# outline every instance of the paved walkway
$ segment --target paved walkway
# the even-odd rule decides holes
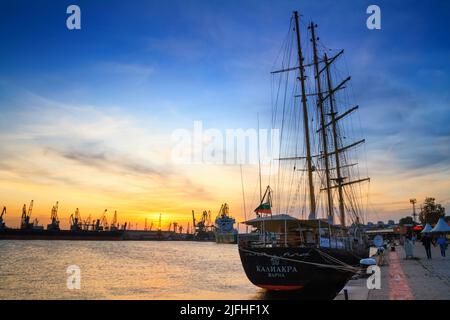
[[[438,247],[432,247],[432,255],[433,259],[427,260],[425,250],[421,243],[417,243],[414,247],[414,259],[405,260],[405,254],[402,246],[397,246],[395,252],[387,252],[384,264],[381,268],[381,290],[368,290],[366,284],[366,279],[361,279],[351,280],[346,287],[348,294],[350,300],[409,300],[413,299],[428,300],[450,300],[450,250],[447,250],[447,258],[442,258]],[[344,300],[343,292],[336,297],[337,300]]]
[[[408,282],[412,290],[415,299],[431,300],[440,299],[450,300],[450,250],[446,251],[447,258],[441,258],[439,247],[432,247],[432,259],[428,260],[426,257],[425,249],[421,243],[416,243],[413,254],[417,258],[413,260],[404,260],[405,255],[402,247],[399,247],[398,254],[400,257],[403,270],[407,276]]]
[[[388,278],[389,296],[389,300],[413,300],[414,298],[411,288],[409,284],[410,280],[406,276],[403,270],[402,262],[399,255],[395,250],[394,252],[390,251],[388,254],[389,265],[388,270]]]

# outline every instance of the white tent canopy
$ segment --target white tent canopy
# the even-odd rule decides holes
[[[444,218],[440,218],[438,222],[435,226],[431,231],[432,232],[450,232],[450,227],[444,220]]]
[[[427,223],[424,228],[421,232],[422,233],[430,233],[432,229],[433,229],[431,225]]]

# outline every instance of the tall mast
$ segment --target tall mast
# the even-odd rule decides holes
[[[304,61],[302,52],[301,43],[299,24],[299,19],[298,12],[294,10],[295,26],[297,43],[299,64],[300,75],[299,79],[301,84],[301,100],[302,104],[305,136],[306,148],[306,159],[308,176],[309,188],[310,206],[310,210],[309,219],[316,219],[316,205],[314,188],[313,179],[313,170],[311,151],[310,139],[309,124],[309,119],[308,115],[307,104],[304,69]]]
[[[316,26],[312,21],[310,25],[312,39],[313,49],[313,58],[315,77],[316,81],[317,95],[317,103],[319,110],[321,127],[325,128],[325,117],[323,103],[323,97],[321,89],[321,85],[319,67],[319,61],[317,51],[315,31]],[[331,188],[330,173],[329,157],[328,152],[328,148],[327,133],[325,129],[321,130],[322,135],[323,147],[323,154],[325,166],[326,186],[327,197],[328,213],[328,220],[333,222],[333,201]]]
[[[343,186],[342,186],[344,179],[341,174],[340,155],[339,151],[338,136],[338,130],[336,120],[336,116],[337,112],[334,107],[334,95],[332,84],[330,70],[330,65],[328,62],[328,58],[325,52],[324,56],[324,60],[326,67],[326,72],[328,89],[329,95],[330,111],[332,128],[334,149],[336,169],[336,174],[337,178],[335,179],[337,183],[338,187],[338,193],[339,209],[341,225],[345,228],[345,212],[344,205]]]
[[[259,116],[259,112],[257,115],[257,132],[258,154],[258,161],[259,179],[260,198],[260,200],[261,204],[263,200],[262,195],[262,185],[261,170],[261,166],[260,147],[260,135]]]

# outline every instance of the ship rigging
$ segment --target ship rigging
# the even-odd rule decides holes
[[[356,149],[364,143],[364,139],[347,142],[354,133],[353,123],[349,120],[359,106],[349,107],[349,96],[346,89],[350,84],[350,77],[341,77],[341,72],[335,65],[343,56],[343,50],[329,56],[330,50],[320,42],[317,36],[317,26],[313,21],[304,26],[297,11],[293,12],[290,22],[289,31],[280,53],[281,67],[271,73],[273,92],[272,127],[280,129],[281,142],[278,159],[274,159],[272,166],[277,173],[269,176],[269,185],[255,210],[256,218],[245,222],[254,228],[253,232],[239,237],[239,253],[247,276],[255,285],[271,290],[299,290],[309,289],[321,291],[326,297],[334,297],[358,269],[359,259],[368,256],[368,248],[364,235],[358,227],[364,217],[362,202],[363,192],[357,186],[369,181],[368,177],[360,175]],[[302,41],[301,25],[307,32],[310,42]],[[342,103],[346,105],[345,111],[340,111]]]

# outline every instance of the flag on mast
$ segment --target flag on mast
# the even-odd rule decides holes
[[[270,203],[266,202],[259,205],[254,211],[254,212],[258,214],[262,213],[267,214],[271,214],[272,212]]]

